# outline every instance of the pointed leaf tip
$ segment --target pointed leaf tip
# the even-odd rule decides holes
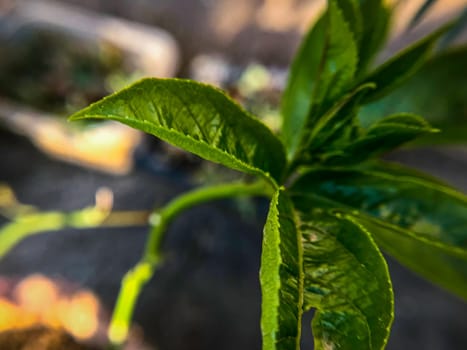
[[[265,177],[276,185],[281,182],[283,172],[286,164],[284,148],[279,140],[265,125],[250,115],[219,89],[189,80],[146,78],[95,103],[71,116],[69,120],[96,118],[114,120],[151,134],[163,140],[206,159],[240,171]]]

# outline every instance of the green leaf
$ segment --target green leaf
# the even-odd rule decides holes
[[[404,113],[386,117],[373,125],[354,141],[347,144],[337,144],[334,149],[323,155],[321,162],[330,165],[345,165],[356,164],[394,149],[422,135],[429,133],[437,132],[438,130],[434,129],[421,117],[415,115]]]
[[[391,17],[391,12],[385,5],[385,1],[381,0],[359,0],[361,13],[364,20],[363,23],[363,27],[358,49],[359,59],[357,71],[359,76],[363,73],[365,73],[368,67],[379,50],[386,43]]]
[[[357,44],[359,46],[363,30],[363,26],[367,24],[363,22],[360,0],[336,0],[338,5],[342,12],[345,21],[349,27],[353,35],[354,40]]]
[[[300,159],[303,164],[311,162],[312,157],[322,149],[326,149],[334,142],[345,137],[354,122],[358,108],[359,103],[362,97],[366,94],[368,90],[375,88],[374,84],[369,83],[362,85],[345,95],[334,104],[318,121],[307,136],[299,153]]]
[[[98,118],[115,120],[154,135],[174,145],[206,159],[238,170],[280,181],[285,167],[285,153],[281,143],[264,124],[251,116],[222,92],[210,86],[186,80],[149,78],[140,81],[121,91],[107,97],[73,115],[70,119]]]
[[[304,294],[304,309],[317,308],[312,324],[315,341],[315,349],[346,349],[373,350],[385,348],[393,318],[393,299],[392,288],[386,262],[368,232],[350,217],[339,213],[326,212],[317,208],[317,203],[304,192],[292,198],[299,212],[300,229],[303,239],[305,281]]]
[[[380,220],[375,220],[370,217],[361,215],[355,215],[355,219],[371,232],[372,232],[377,243],[382,249],[406,266],[417,273],[447,289],[467,300],[467,251],[415,234],[411,231],[384,222]]]
[[[364,73],[368,65],[371,64],[372,60],[379,50],[384,44],[387,38],[391,13],[389,9],[385,6],[384,1],[378,0],[336,0],[342,11],[345,20],[348,24],[358,48],[358,62],[357,75]]]
[[[303,297],[303,276],[301,239],[298,232],[293,206],[283,190],[279,190],[274,196],[271,203],[264,231],[262,254],[261,260],[260,279],[262,291],[262,308],[261,325],[263,340],[263,350],[291,350],[300,348],[300,338]]]
[[[438,55],[429,61],[412,77],[404,84],[387,96],[380,100],[363,107],[359,114],[359,119],[364,126],[371,124],[383,115],[404,112],[416,113],[423,116],[435,127],[441,129],[441,133],[429,134],[417,141],[417,144],[450,143],[467,142],[467,71],[464,66],[467,61],[467,46],[466,46]]]
[[[293,63],[286,89],[283,96],[281,111],[284,119],[283,124],[283,136],[289,159],[294,158],[302,139],[308,132],[306,126],[312,125],[324,109],[323,106],[329,106],[346,91],[353,79],[357,63],[357,48],[351,32],[336,1],[332,0],[328,2],[328,9],[306,36]]]
[[[414,74],[415,74],[427,59],[436,43],[441,36],[453,26],[453,23],[449,23],[406,49],[383,64],[365,78],[364,82],[374,82],[378,87],[373,91],[366,95],[363,102],[368,103],[378,99],[386,95],[403,83]]]
[[[381,229],[374,230],[374,225],[368,227],[379,244],[397,259],[410,268],[426,277],[467,299],[467,197],[441,182],[418,172],[404,167],[385,163],[376,163],[365,167],[351,169],[327,168],[311,170],[300,178],[291,188],[292,193],[313,193],[320,198],[331,207],[343,208],[357,215],[364,214],[379,220],[376,225]],[[435,264],[439,265],[436,269]]]

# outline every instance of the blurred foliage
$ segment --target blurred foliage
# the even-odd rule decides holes
[[[115,85],[114,80],[130,75],[124,70],[122,53],[116,48],[108,45],[97,45],[66,33],[61,33],[52,29],[31,26],[22,28],[9,37],[0,38],[1,51],[0,60],[0,95],[39,109],[60,114],[65,114],[89,104],[112,92],[109,87]]]
[[[443,132],[427,135],[416,142],[420,144],[463,143],[467,142],[467,72],[466,68],[467,56],[467,46],[446,51],[439,54],[430,60],[411,78],[390,94],[378,101],[364,106],[360,112],[359,117],[363,125],[369,125],[380,119],[385,115],[402,112],[408,112],[422,115],[435,127],[439,128]]]

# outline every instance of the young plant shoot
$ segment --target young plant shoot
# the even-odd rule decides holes
[[[270,208],[264,228],[260,274],[262,293],[262,324],[263,350],[298,350],[300,346],[302,313],[315,308],[312,326],[315,350],[342,349],[371,350],[383,349],[387,342],[393,318],[394,303],[390,276],[381,249],[414,271],[467,300],[467,197],[439,180],[411,169],[377,159],[381,155],[421,136],[426,138],[438,131],[421,117],[410,113],[399,113],[387,116],[371,115],[372,123],[361,123],[360,108],[384,97],[413,75],[429,56],[436,43],[452,25],[447,25],[412,45],[374,69],[373,58],[385,42],[391,14],[382,1],[328,0],[326,10],[305,37],[292,66],[281,104],[282,128],[279,136],[218,89],[198,82],[179,79],[144,79],[74,114],[70,120],[97,118],[118,121],[148,133],[208,160],[257,177],[256,182],[228,184],[196,189],[180,196],[154,212],[151,218],[152,227],[144,255],[139,264],[125,276],[109,330],[110,340],[117,345],[125,342],[134,306],[141,289],[164,258],[159,246],[167,227],[180,212],[200,203],[221,198],[249,195],[270,198]]]

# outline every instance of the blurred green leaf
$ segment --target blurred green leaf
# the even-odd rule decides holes
[[[439,38],[449,30],[453,25],[453,23],[449,23],[405,49],[397,55],[385,62],[363,80],[366,82],[372,82],[376,84],[377,88],[366,95],[363,102],[368,103],[378,99],[388,94],[415,74],[418,70],[428,58]]]
[[[375,163],[363,167],[351,169],[325,168],[311,170],[302,176],[291,188],[291,193],[312,193],[322,199],[323,203],[330,207],[344,208],[356,215],[365,214],[379,220],[370,225],[365,221],[378,243],[392,255],[410,268],[437,283],[467,299],[467,197],[440,181],[413,170],[393,164]],[[435,263],[440,266],[434,270]]]
[[[337,0],[329,0],[327,11],[318,21],[304,39],[292,65],[287,85],[283,96],[281,110],[284,119],[283,124],[283,136],[289,159],[293,159],[304,135],[308,132],[308,127],[313,125],[323,112],[333,104],[335,100],[343,94],[353,79],[357,64],[357,48],[348,24],[344,20],[342,12]]]
[[[345,20],[349,26],[357,45],[358,59],[358,64],[357,75],[364,73],[379,49],[383,46],[386,41],[391,17],[391,10],[385,5],[385,1],[377,0],[337,0],[338,4],[342,11]]]
[[[154,135],[172,144],[206,159],[234,169],[280,181],[285,167],[285,153],[281,143],[264,124],[251,116],[222,92],[210,86],[186,80],[148,78],[144,79],[117,93],[113,94],[73,115],[70,120],[94,118],[115,120]]]
[[[301,238],[298,233],[294,210],[289,198],[280,190],[274,196],[271,203],[264,231],[260,275],[260,279],[262,291],[262,307],[261,326],[263,338],[263,350],[285,350],[300,349],[300,337],[303,296],[303,277]]]
[[[406,266],[422,276],[451,291],[461,297],[467,300],[467,253],[466,251],[441,242],[423,237],[408,230],[386,223],[381,220],[376,220],[364,215],[356,215],[355,219],[372,233],[377,243],[383,250]]]
[[[361,349],[382,349],[386,343],[393,317],[393,297],[391,284],[386,262],[368,232],[350,218],[343,215],[328,213],[316,208],[316,202],[303,192],[292,198],[299,213],[300,230],[304,248],[303,258],[305,275],[304,296],[304,309],[317,308],[312,324],[315,341],[315,349]]]
[[[372,125],[354,140],[346,144],[338,143],[330,150],[322,156],[321,163],[331,165],[350,165],[359,163],[371,158],[378,156],[416,138],[429,133],[437,132],[437,130],[432,128],[424,119],[416,115],[403,113],[389,116]]]
[[[383,115],[404,112],[416,113],[422,115],[435,127],[441,129],[442,133],[426,135],[418,142],[427,144],[440,143],[448,143],[467,142],[467,69],[465,69],[467,60],[467,46],[446,52],[435,57],[428,62],[412,77],[404,84],[383,99],[367,105],[362,108],[359,114],[359,118],[364,125],[372,123]]]
[[[305,139],[299,154],[301,160],[311,159],[316,150],[328,147],[335,140],[343,138],[345,133],[348,131],[354,121],[360,100],[368,91],[375,88],[374,84],[369,83],[360,86],[344,96],[340,99],[322,116],[311,130]]]
[[[385,5],[385,1],[381,0],[358,0],[363,20],[363,29],[359,42],[359,47],[358,51],[359,59],[357,73],[358,77],[365,72],[380,48],[384,45],[387,39],[391,17],[391,10]]]
[[[344,19],[348,25],[353,35],[354,40],[358,47],[360,42],[363,31],[363,26],[368,23],[363,21],[360,0],[336,0],[342,12]]]

